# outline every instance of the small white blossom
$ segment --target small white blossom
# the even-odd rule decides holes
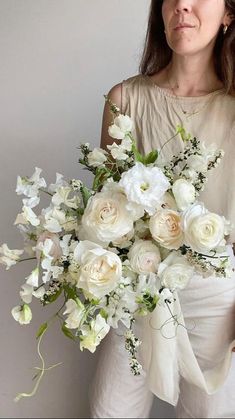
[[[7,270],[12,266],[16,264],[20,259],[20,257],[24,252],[24,250],[17,250],[19,249],[10,250],[7,245],[7,244],[4,243],[0,248],[0,263],[4,265],[6,265],[6,270]]]
[[[23,306],[18,306],[14,307],[11,311],[13,318],[17,321],[22,325],[27,324],[29,324],[32,318],[32,313],[30,307],[26,304],[21,305]]]

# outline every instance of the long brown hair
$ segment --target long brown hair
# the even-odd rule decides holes
[[[143,53],[140,65],[140,73],[144,75],[151,75],[156,73],[168,65],[171,60],[172,55],[172,51],[167,43],[164,30],[164,24],[162,16],[162,8],[163,0],[152,0],[150,7],[149,18]],[[235,0],[225,0],[225,5],[226,9],[233,19],[227,30],[226,34],[223,33],[223,25],[219,30],[214,49],[214,60],[216,72],[219,78],[223,83],[227,93],[235,95]]]

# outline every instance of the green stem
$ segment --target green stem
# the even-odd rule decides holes
[[[35,260],[38,258],[34,257],[30,257],[30,258],[21,259],[16,262],[21,262],[31,260]]]

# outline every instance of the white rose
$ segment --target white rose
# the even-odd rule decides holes
[[[123,139],[132,131],[133,127],[133,122],[130,118],[129,116],[120,114],[120,115],[114,118],[114,122],[108,129],[109,136],[115,139],[119,139],[121,140]]]
[[[106,322],[104,318],[99,314],[98,313],[95,320],[92,320],[90,326],[86,325],[82,326],[81,331],[82,331],[82,335],[80,335],[80,348],[82,352],[84,348],[89,350],[91,353],[95,353],[96,348],[104,337],[106,336],[110,329],[110,327]]]
[[[194,269],[187,261],[183,256],[179,256],[176,252],[171,252],[169,256],[161,263],[159,267],[158,272],[162,286],[171,289],[169,290],[181,289],[185,288],[189,281],[192,277],[194,273]]]
[[[100,243],[108,243],[117,239],[131,231],[133,227],[133,218],[134,214],[127,210],[127,199],[123,193],[110,190],[110,191],[100,192],[90,198],[81,220],[83,231],[83,238],[87,233],[87,237],[91,240]]]
[[[122,274],[122,264],[120,258],[114,253],[106,250],[92,242],[84,241],[83,242],[79,242],[74,251],[74,259],[80,266],[79,270],[75,274],[77,282],[76,286],[90,293],[99,298],[104,296],[113,290],[117,286]],[[69,275],[73,276],[72,271]]]
[[[128,247],[131,243],[130,241],[134,235],[135,232],[133,227],[133,229],[131,231],[124,235],[118,238],[114,241],[112,243],[115,247],[119,247],[121,248]]]
[[[107,159],[108,158],[104,155],[108,153],[104,150],[100,148],[95,148],[87,155],[89,165],[96,167],[103,165],[103,164]]]
[[[184,179],[179,179],[174,182],[174,183],[172,187],[172,191],[174,195],[177,205],[180,211],[182,211],[186,210],[189,206],[195,202],[196,197],[196,193],[195,188],[192,183],[191,183]]]
[[[205,209],[204,205],[200,203],[196,203],[186,211],[183,215],[183,223],[182,223],[185,236],[185,244],[189,246],[194,250],[198,252],[205,253],[218,247],[224,238],[225,228],[224,218],[216,214],[212,213]]]
[[[171,210],[164,209],[156,212],[150,219],[149,224],[149,228],[153,238],[162,246],[168,249],[178,249],[183,243],[183,232],[181,226],[181,217],[179,213],[175,211]]]
[[[14,307],[11,311],[13,318],[17,321],[22,325],[27,324],[29,324],[32,318],[32,313],[30,307],[26,304],[21,305],[23,306],[18,306]]]
[[[69,314],[65,322],[67,328],[72,329],[76,329],[80,327],[81,326],[85,311],[85,307],[83,305],[78,299],[78,301],[72,300],[74,299],[69,299],[66,303],[66,309],[63,313],[63,315]]]
[[[127,197],[129,201],[139,205],[151,215],[153,214],[157,206],[161,204],[162,198],[167,190],[170,186],[169,181],[160,169],[156,167],[147,167],[138,161],[132,168],[122,174],[119,184],[124,190]]]
[[[153,244],[151,240],[137,240],[130,249],[128,255],[129,261],[130,259],[130,264],[133,270],[138,273],[143,273],[156,272],[158,268],[160,261],[161,261],[160,252],[157,246]]]

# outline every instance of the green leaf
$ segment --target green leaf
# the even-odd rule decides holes
[[[144,163],[144,157],[138,150],[135,143],[133,141],[132,147],[132,151],[134,154],[136,161],[138,161]]]
[[[87,205],[87,203],[89,199],[92,194],[92,192],[87,188],[85,188],[87,187],[83,185],[80,189],[82,196],[84,207],[88,206]]]
[[[108,317],[108,313],[103,309],[101,309],[99,313],[106,321]]]
[[[144,157],[144,164],[147,164],[145,165],[153,163],[157,160],[158,156],[158,152],[157,150],[153,150]]]
[[[75,287],[72,287],[68,285],[64,285],[64,290],[66,294],[66,300],[71,299],[76,300],[77,296],[76,289]]]
[[[57,300],[57,299],[60,295],[62,291],[62,288],[60,288],[55,294],[49,295],[47,297],[47,294],[44,298],[45,302],[48,304],[53,302]]]
[[[62,331],[65,335],[67,337],[73,340],[77,340],[76,339],[72,332],[66,327],[65,323],[63,323],[62,327]]]
[[[92,189],[96,191],[104,182],[105,180],[109,178],[111,174],[109,169],[106,167],[101,167],[96,170],[96,174],[94,180],[93,179],[93,184]]]
[[[45,331],[47,330],[48,326],[47,322],[46,322],[42,324],[39,328],[36,335],[36,339],[38,339],[44,332]]]

